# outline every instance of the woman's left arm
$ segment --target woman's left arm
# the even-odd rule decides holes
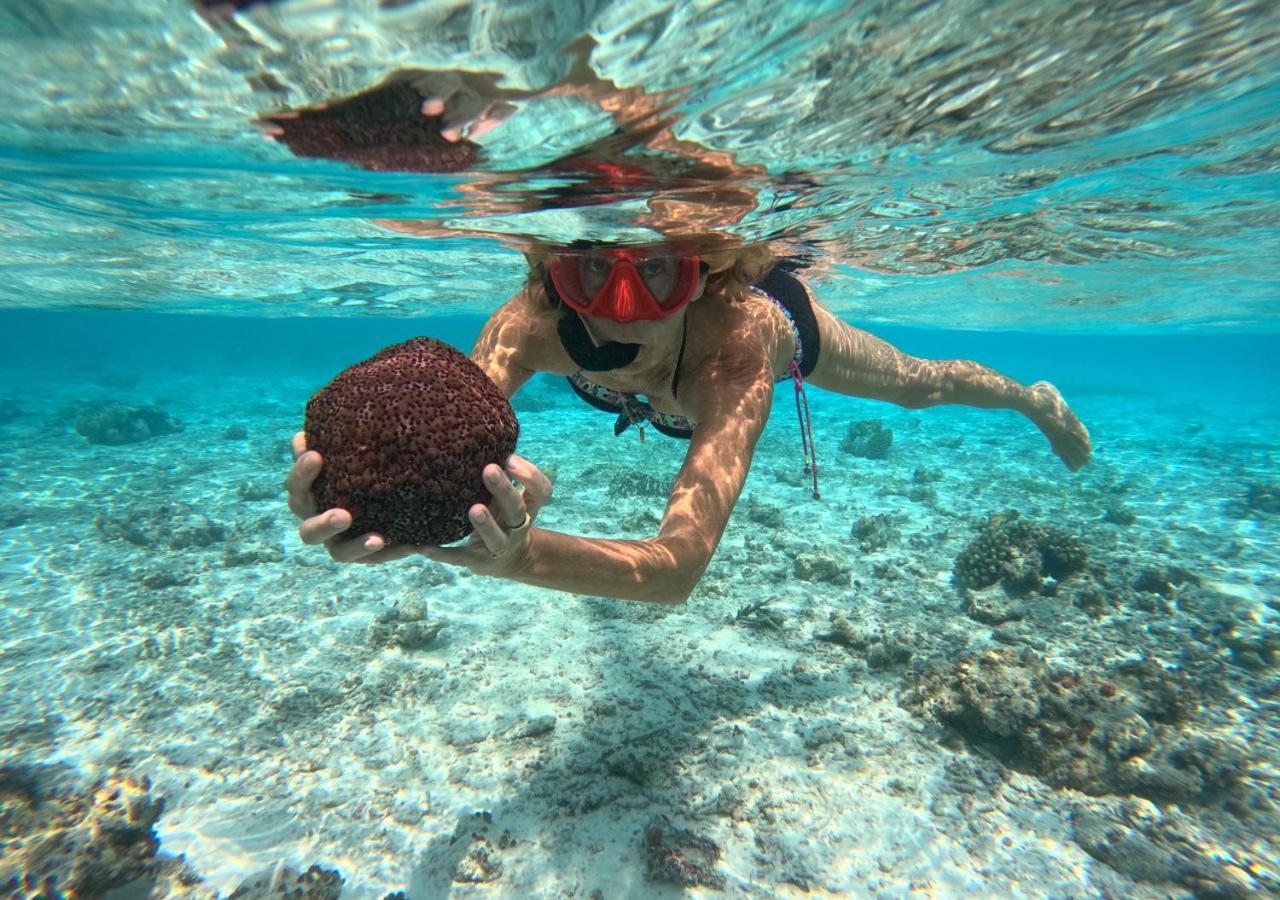
[[[439,561],[465,565],[476,572],[558,590],[623,599],[679,604],[687,599],[712,558],[749,471],[754,449],[768,419],[773,389],[772,366],[757,342],[725,341],[726,347],[683,381],[681,397],[697,423],[685,460],[673,487],[657,537],[643,540],[617,540],[581,537],[535,527],[529,529],[521,547],[494,556],[479,539],[466,548],[423,548],[423,554]],[[491,523],[477,522],[477,532]]]

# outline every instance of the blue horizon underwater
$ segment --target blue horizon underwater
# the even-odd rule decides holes
[[[1195,1],[1158,10],[1071,3],[658,2],[159,3],[97,0],[0,9],[0,44],[14,65],[0,96],[0,359],[0,882],[16,897],[304,896],[308,898],[799,896],[1260,897],[1280,894],[1280,259],[1280,7]],[[744,488],[709,567],[685,605],[650,604],[542,589],[422,559],[348,566],[301,542],[282,487],[308,398],[343,369],[387,346],[423,334],[469,350],[487,318],[524,284],[522,247],[567,243],[583,235],[625,246],[669,240],[766,243],[806,263],[805,280],[836,315],[921,359],[973,359],[1025,384],[1051,380],[1090,430],[1093,458],[1069,473],[1037,428],[1013,410],[944,405],[918,410],[807,387],[823,496],[811,496],[791,384],[780,382]],[[522,453],[555,481],[537,527],[622,542],[654,537],[688,443],[615,423],[544,372],[514,396]],[[505,105],[474,104],[469,80],[449,100],[472,115],[459,141],[387,142],[333,141],[325,115],[399,72],[499,72]]]

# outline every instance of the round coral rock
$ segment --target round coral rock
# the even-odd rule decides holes
[[[441,544],[457,541],[472,531],[466,512],[474,503],[486,503],[492,498],[482,481],[482,469],[489,463],[503,465],[516,446],[519,426],[510,404],[484,372],[462,353],[442,341],[420,337],[383,349],[374,356],[343,371],[307,402],[305,425],[307,446],[323,455],[323,465],[312,489],[320,509],[345,508],[354,518],[348,536],[377,532],[390,543]]]

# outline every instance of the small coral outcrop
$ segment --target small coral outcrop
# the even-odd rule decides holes
[[[657,816],[649,822],[644,831],[643,846],[647,877],[652,880],[684,887],[706,887],[722,891],[727,883],[725,877],[714,870],[721,853],[720,847],[710,839],[673,826],[666,816]]]
[[[149,438],[180,432],[182,426],[157,406],[140,407],[119,403],[89,405],[80,411],[75,420],[75,430],[91,444],[115,446],[141,442]]]
[[[840,450],[858,457],[878,460],[887,458],[893,441],[893,431],[885,425],[882,419],[871,419],[850,423],[849,430],[840,445]]]
[[[893,524],[892,516],[883,514],[863,516],[856,520],[851,527],[850,536],[858,545],[863,552],[872,552],[886,548],[898,538],[898,530]]]
[[[376,649],[392,646],[408,651],[423,649],[431,645],[447,623],[443,619],[428,623],[426,603],[419,599],[409,599],[381,613],[369,630],[369,643]]]
[[[303,873],[287,865],[278,865],[262,873],[245,880],[229,895],[229,900],[304,900],[337,900],[341,896],[344,879],[335,870],[327,870],[318,865],[313,865]]]
[[[307,403],[305,427],[308,447],[320,452],[325,462],[312,488],[321,509],[344,508],[352,515],[351,535],[377,531],[391,543],[444,544],[459,540],[471,531],[467,509],[492,497],[482,482],[482,470],[487,463],[502,464],[515,449],[519,427],[510,404],[480,368],[455,348],[432,338],[417,338],[388,348],[342,372]]]
[[[955,582],[966,589],[981,589],[1000,583],[1009,594],[1016,596],[1042,590],[1046,578],[1060,581],[1083,570],[1087,559],[1087,551],[1081,542],[1063,529],[1032,523],[1022,519],[1017,511],[1010,510],[991,514],[978,536],[961,551],[954,564]]]

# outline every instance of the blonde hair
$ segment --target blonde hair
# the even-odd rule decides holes
[[[733,301],[741,300],[745,295],[747,287],[762,280],[772,268],[776,259],[770,248],[764,244],[705,253],[703,259],[709,267],[706,293],[713,293]]]

